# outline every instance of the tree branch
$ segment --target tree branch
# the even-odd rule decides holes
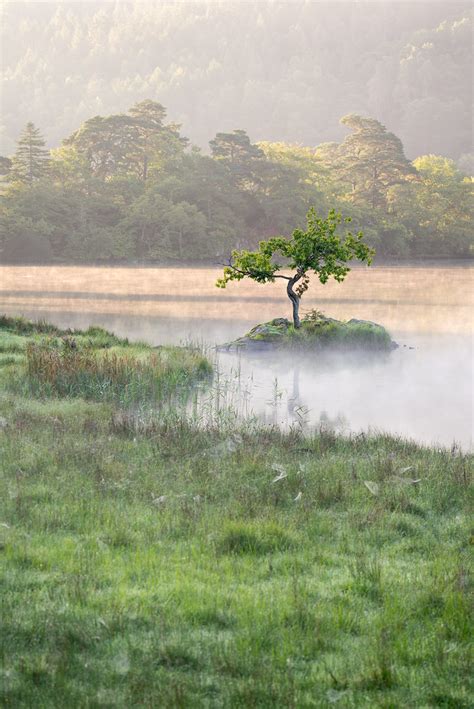
[[[269,278],[279,278],[287,280],[291,280],[291,277],[286,276],[281,274],[271,274],[268,272],[253,270],[244,271],[238,268],[230,262],[224,264],[220,264],[220,265],[231,268],[238,273],[242,274],[242,275],[251,277],[257,275],[265,275]]]

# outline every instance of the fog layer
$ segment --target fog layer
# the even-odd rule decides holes
[[[365,318],[385,325],[401,348],[380,358],[343,354],[323,357],[250,357],[222,354],[218,355],[220,405],[234,407],[241,415],[259,414],[266,422],[307,427],[320,426],[346,432],[382,430],[424,442],[449,446],[455,441],[467,449],[472,445],[472,318],[474,269],[466,266],[419,267],[354,269],[343,283],[312,284],[302,300],[302,310],[317,307],[336,318]],[[123,336],[156,344],[200,341],[211,347],[239,336],[258,322],[289,314],[289,304],[280,283],[260,286],[250,281],[232,285],[224,293],[214,287],[218,269],[92,268],[58,267],[0,267],[0,311],[46,319],[63,327],[82,327],[97,323]]]

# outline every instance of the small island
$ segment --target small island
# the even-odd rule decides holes
[[[224,269],[223,276],[216,281],[217,287],[226,288],[229,282],[248,278],[261,284],[283,279],[286,283],[286,293],[292,305],[292,322],[285,318],[276,318],[269,322],[256,325],[246,335],[217,349],[234,350],[260,351],[277,349],[318,351],[323,349],[363,350],[371,352],[389,351],[398,347],[383,326],[369,321],[353,319],[346,322],[327,317],[317,309],[313,309],[300,319],[300,300],[309,287],[310,274],[315,274],[322,285],[332,278],[341,283],[351,269],[348,264],[357,260],[370,266],[375,252],[364,243],[362,231],[355,234],[348,230],[344,236],[338,232],[341,223],[348,224],[352,221],[331,209],[325,219],[319,216],[312,207],[307,214],[307,231],[297,228],[290,237],[273,237],[266,241],[260,241],[258,251],[234,250]],[[284,265],[273,259],[278,255],[283,259]]]
[[[218,347],[218,350],[254,352],[300,350],[311,352],[334,350],[344,350],[378,352],[388,352],[399,347],[384,327],[376,323],[366,320],[352,319],[348,321],[342,321],[326,316],[318,311],[312,310],[302,320],[299,328],[295,328],[293,324],[286,318],[276,318],[268,322],[257,325],[242,337]]]

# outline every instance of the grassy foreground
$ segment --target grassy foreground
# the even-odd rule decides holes
[[[89,355],[112,349],[134,369],[130,358],[159,370],[161,393],[201,376],[206,367],[198,353],[168,350],[166,376],[145,345],[134,348],[102,331],[66,335],[5,318],[0,322],[1,598],[1,700],[6,707],[80,707],[445,707],[460,709],[471,706],[469,688],[472,583],[469,569],[470,533],[468,499],[472,459],[456,450],[438,451],[386,436],[342,438],[323,430],[309,437],[296,430],[287,433],[218,417],[199,422],[158,404],[157,415],[145,418],[132,404],[134,390],[121,398],[121,384],[110,388],[108,365],[94,370]],[[88,354],[81,381],[67,363],[79,351]],[[53,353],[56,369],[53,378],[48,353]]]

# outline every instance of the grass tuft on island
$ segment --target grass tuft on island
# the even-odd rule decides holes
[[[239,350],[253,352],[260,352],[274,350],[295,350],[311,352],[334,350],[377,352],[389,352],[398,346],[391,338],[384,326],[369,321],[353,319],[346,322],[327,317],[318,310],[313,310],[305,315],[298,330],[287,318],[278,318],[255,326],[245,335],[218,348],[224,350]]]
[[[292,707],[471,707],[469,687],[473,589],[469,505],[472,457],[457,449],[439,450],[387,435],[341,437],[325,427],[306,435],[298,428],[286,432],[251,421],[239,423],[221,412],[199,422],[157,401],[153,418],[143,427],[138,408],[124,407],[120,396],[99,395],[95,387],[46,386],[39,362],[32,386],[27,362],[29,346],[42,346],[42,337],[74,338],[80,352],[92,340],[97,358],[117,347],[146,358],[155,351],[143,345],[132,345],[101,330],[71,333],[3,319],[0,331],[0,544],[2,611],[1,697],[3,706]],[[188,356],[173,347],[172,354],[183,364]],[[96,374],[86,366],[81,376],[95,380]]]

